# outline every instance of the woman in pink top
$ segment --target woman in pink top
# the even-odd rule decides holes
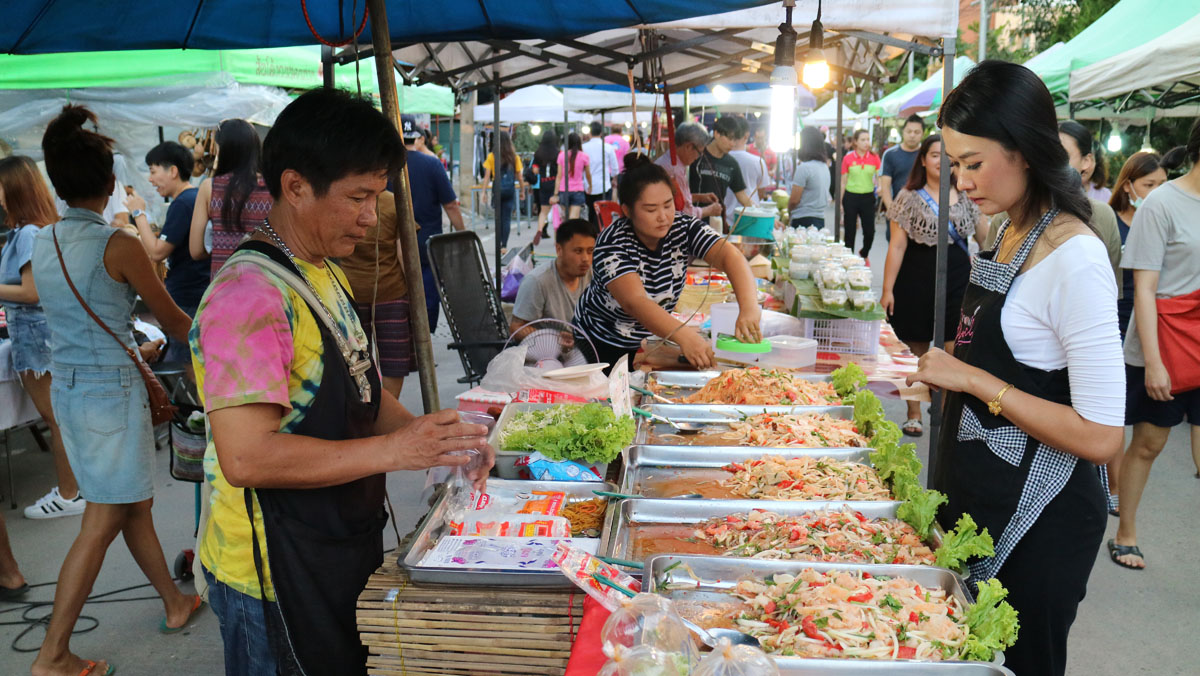
[[[570,172],[566,168],[568,162],[564,160],[564,153],[560,152],[557,159],[559,168],[558,174],[561,178],[559,182],[560,197],[559,204],[568,207],[568,219],[578,218],[582,209],[586,202],[586,194],[591,192],[591,180],[588,156],[582,150],[581,136],[573,132],[568,135],[568,149]]]

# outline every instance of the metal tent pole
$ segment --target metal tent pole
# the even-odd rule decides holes
[[[321,45],[321,58],[323,78],[323,87],[327,89],[332,89],[335,85],[333,64],[333,48],[327,45]]]
[[[600,116],[601,132],[600,136],[602,165],[602,172],[601,185],[610,184],[607,172],[606,160],[607,154],[606,150],[607,146],[605,139],[605,112],[601,111]],[[608,192],[606,187],[601,193],[601,196]]]
[[[934,320],[932,346],[937,346],[945,332],[947,271],[948,233],[951,175],[948,155],[943,147],[940,163],[937,256],[935,279]],[[938,462],[938,442],[942,420],[942,392],[933,392],[931,398],[931,414],[929,444],[929,482],[935,475]],[[953,86],[953,70],[955,54],[955,37],[944,38],[944,58],[942,99],[943,103]]]
[[[840,87],[836,92],[836,121],[835,154],[836,159],[833,174],[834,222],[834,230],[835,240],[842,240],[841,221],[842,206],[840,193],[841,175],[841,168],[844,161],[844,144],[842,139],[843,115],[843,91]]]
[[[501,122],[499,73],[497,67],[493,66],[493,80],[496,84],[493,89],[493,119],[494,123],[492,136],[494,220],[495,224],[495,258],[496,292],[499,293],[502,286],[502,262],[501,221],[502,215],[501,194],[502,184],[500,180],[501,158],[500,126]]]
[[[980,4],[980,9],[978,57],[978,62],[987,59],[987,51],[988,29],[990,21],[989,13],[988,0],[979,0]]]
[[[441,409],[439,399],[430,329],[420,263],[408,168],[406,161],[404,166],[390,177],[393,183],[401,224],[399,230],[405,275],[409,281],[408,290],[414,347],[420,379],[423,408],[426,414]],[[385,0],[367,0],[378,81],[383,113],[400,131],[401,125]]]

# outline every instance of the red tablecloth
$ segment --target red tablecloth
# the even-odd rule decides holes
[[[590,596],[584,600],[584,611],[564,676],[595,676],[607,660],[602,651],[600,636],[602,628],[610,615],[609,611]]]

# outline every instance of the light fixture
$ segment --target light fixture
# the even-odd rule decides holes
[[[768,144],[774,152],[782,152],[792,148],[794,130],[798,76],[794,66],[795,56],[796,33],[791,24],[794,0],[783,0],[787,18],[779,27],[779,35],[775,43],[774,66],[770,77],[771,95],[771,115],[769,123]]]
[[[806,55],[802,76],[802,80],[809,89],[819,89],[825,87],[830,79],[830,70],[823,46],[823,28],[820,20],[821,14],[821,4],[819,0],[817,16],[812,25],[809,37],[809,49]]]
[[[537,124],[530,124],[529,129],[531,135],[536,136],[540,135],[542,131],[541,126]]]
[[[626,127],[627,129],[632,127],[632,122],[628,120],[624,122],[625,129]]]
[[[1123,142],[1115,127],[1114,127],[1110,136],[1107,141],[1106,147],[1108,151],[1114,153],[1119,152],[1122,148]]]
[[[731,91],[723,85],[718,84],[713,87],[712,88],[711,92],[718,103],[725,103],[729,101],[731,97]]]
[[[753,114],[756,119],[761,117],[761,111],[754,111],[754,113]]]

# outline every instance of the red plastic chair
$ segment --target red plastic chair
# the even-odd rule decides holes
[[[597,212],[600,231],[609,226],[614,220],[622,215],[619,203],[615,201],[606,200],[604,201],[598,201],[593,204]]]

